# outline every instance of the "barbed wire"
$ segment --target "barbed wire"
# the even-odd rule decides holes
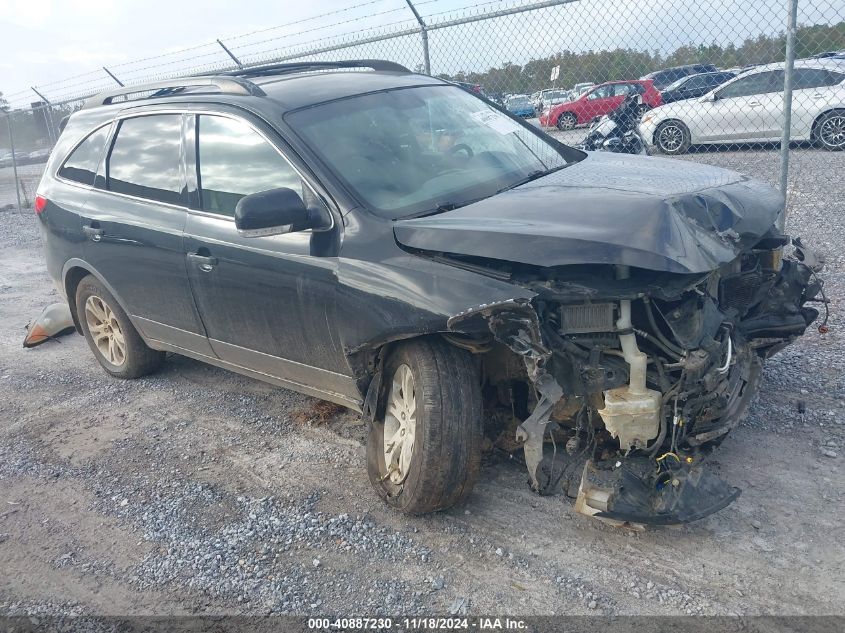
[[[339,42],[350,36],[363,34],[362,39],[379,32],[387,32],[390,28],[402,25],[416,26],[416,20],[404,0],[399,0],[400,6],[321,25],[289,35],[283,35],[231,46],[231,42],[259,34],[291,27],[355,10],[380,4],[391,0],[371,0],[287,23],[219,39],[230,44],[230,48],[241,57],[253,62],[274,52],[294,50],[298,46],[305,46],[309,48],[335,40]],[[221,67],[229,67],[231,59],[215,40],[175,50],[109,65],[110,70],[124,83],[133,83],[157,76],[172,74],[164,69],[182,64],[207,68],[210,63],[197,61],[217,57]],[[114,85],[114,81],[99,68],[60,79],[34,84],[34,88],[46,96],[53,103],[61,103]],[[288,42],[281,48],[265,46],[277,42],[283,38],[300,37],[372,19],[407,11],[408,18],[379,24],[362,31],[350,31],[305,41]],[[465,13],[492,5],[518,6],[527,2],[507,2],[503,0],[487,0],[424,15],[424,19],[428,20],[461,12]],[[7,102],[11,107],[23,107],[36,97],[31,87],[13,91],[4,95]],[[418,8],[440,3],[444,0],[422,0],[413,4]],[[157,60],[167,60],[160,63],[137,66],[142,63]],[[206,52],[196,54],[203,49],[210,49]],[[263,45],[262,50],[253,50]]]

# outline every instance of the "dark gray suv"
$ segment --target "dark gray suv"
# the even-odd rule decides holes
[[[820,290],[809,255],[773,227],[784,202],[774,189],[733,172],[665,159],[583,152],[567,147],[477,95],[386,61],[270,65],[218,76],[192,77],[99,95],[70,117],[45,171],[36,202],[50,273],[68,299],[78,331],[85,336],[98,362],[112,376],[131,379],[154,371],[171,351],[361,411],[369,421],[368,468],[373,487],[392,507],[415,514],[449,507],[468,494],[479,474],[484,435],[497,447],[524,457],[533,490],[571,494],[581,512],[609,520],[662,523],[694,520],[726,505],[740,492],[709,474],[701,460],[736,423],[756,386],[763,360],[804,332],[818,313],[805,305]]]

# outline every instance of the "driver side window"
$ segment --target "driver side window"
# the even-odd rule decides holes
[[[782,70],[757,73],[753,75],[744,77],[730,84],[721,90],[718,94],[718,98],[733,98],[757,95],[782,91],[784,74]]]
[[[302,196],[304,187],[301,178],[286,159],[266,140],[244,121],[213,115],[199,115],[197,130],[197,174],[201,195],[201,210],[226,216],[233,217],[238,201],[246,195],[283,187],[292,189]]]
[[[587,98],[591,100],[607,98],[612,95],[613,86],[603,86],[596,89],[589,93]]]

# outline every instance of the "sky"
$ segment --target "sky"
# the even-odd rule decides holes
[[[0,90],[14,107],[38,99],[29,87],[34,85],[53,102],[80,93],[107,89],[115,85],[102,69],[105,65],[126,84],[192,69],[219,66],[230,61],[214,39],[221,38],[243,61],[258,61],[294,51],[306,51],[333,42],[415,26],[404,0],[319,0],[315,2],[259,0],[0,0]],[[433,73],[485,69],[509,61],[520,63],[564,49],[581,50],[626,47],[667,52],[683,44],[742,42],[745,37],[784,30],[786,0],[577,0],[568,5],[469,25],[433,31],[430,36]],[[417,0],[418,10],[433,24],[460,15],[528,3],[532,0]],[[413,67],[423,59],[418,34],[387,42],[378,42],[323,57],[384,57]],[[845,15],[845,0],[801,0],[799,23],[839,22]]]

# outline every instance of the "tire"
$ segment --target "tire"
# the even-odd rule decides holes
[[[637,116],[638,120],[642,118],[643,115],[651,109],[650,106],[649,106],[645,104],[641,104],[637,109]]]
[[[661,153],[669,155],[680,155],[686,153],[690,146],[690,136],[688,128],[681,121],[670,120],[662,123],[658,126],[654,134],[654,145]]]
[[[367,448],[369,478],[378,495],[391,507],[407,514],[417,515],[448,509],[467,497],[476,482],[480,471],[482,431],[482,405],[479,372],[468,352],[456,348],[437,338],[425,338],[401,344],[392,351],[383,368],[384,413],[370,425]],[[406,401],[402,390],[397,388],[408,375],[412,379],[411,400],[414,404],[413,425],[400,422],[398,413],[409,411],[400,404]],[[400,447],[390,452],[393,468],[387,469],[388,457],[385,451],[385,435],[400,438]],[[409,432],[412,438],[411,451],[405,443]],[[391,400],[394,396],[400,405],[392,406]]]
[[[153,350],[146,345],[122,308],[112,295],[99,280],[89,274],[82,279],[77,287],[75,299],[78,318],[84,335],[96,359],[107,373],[116,378],[131,379],[146,375],[158,369],[165,357],[165,353]]]
[[[575,128],[577,124],[577,120],[574,114],[570,113],[564,113],[559,117],[556,125],[558,129],[562,131],[566,131],[571,130]]]
[[[821,147],[829,151],[842,151],[845,147],[845,110],[835,110],[821,114],[814,127],[813,136],[816,143]]]

